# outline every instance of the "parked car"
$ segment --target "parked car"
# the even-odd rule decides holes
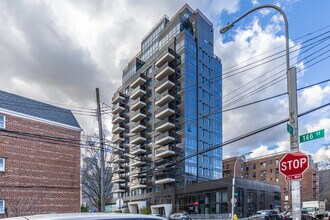
[[[172,220],[192,220],[192,218],[186,213],[175,213],[171,215],[169,219]]]
[[[254,213],[256,214],[247,218],[250,220],[280,220],[281,218],[277,211],[273,210],[261,210]]]
[[[292,214],[292,212],[290,211],[285,211],[287,212],[282,212],[280,215],[283,220],[291,220],[293,219]],[[301,219],[304,220],[313,220],[313,217],[306,211],[302,210],[301,213]]]
[[[138,220],[165,220],[167,219],[161,217],[153,216],[138,214],[126,214],[106,213],[69,213],[65,214],[47,214],[43,215],[25,216],[20,217],[8,218],[6,219],[15,220]]]

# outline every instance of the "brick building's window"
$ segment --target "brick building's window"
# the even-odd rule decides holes
[[[0,200],[0,213],[4,213],[5,209],[5,201],[4,200]]]
[[[0,115],[0,129],[4,129],[5,127],[5,116],[4,115]]]
[[[4,158],[0,158],[0,172],[4,172],[5,170],[5,159]]]

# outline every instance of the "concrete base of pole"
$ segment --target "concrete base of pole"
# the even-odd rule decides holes
[[[293,220],[301,220],[301,198],[300,191],[300,180],[294,180],[292,181],[291,181],[292,199],[292,208]]]

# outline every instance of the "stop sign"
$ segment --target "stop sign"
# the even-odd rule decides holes
[[[281,173],[286,176],[286,180],[291,180],[302,179],[302,174],[308,169],[309,165],[309,157],[301,152],[296,152],[292,153],[289,153],[284,156],[280,161],[279,168],[280,173]]]

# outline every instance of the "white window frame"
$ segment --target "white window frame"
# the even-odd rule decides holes
[[[0,210],[0,214],[4,214],[5,212],[5,200],[0,199],[0,203],[2,201],[3,206],[3,210]]]
[[[5,172],[5,158],[0,157],[0,160],[3,160],[3,170],[0,170],[0,172]]]
[[[0,129],[5,129],[6,127],[6,116],[4,115],[0,115],[0,117],[3,117],[3,127],[0,127]]]

